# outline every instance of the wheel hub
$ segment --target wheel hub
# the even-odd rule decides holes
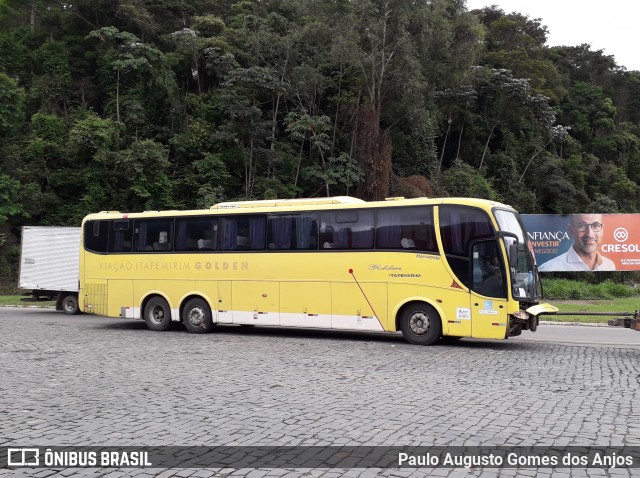
[[[430,319],[425,313],[421,312],[415,312],[411,317],[409,323],[410,328],[413,333],[417,335],[424,335],[430,328]]]
[[[163,319],[164,319],[164,311],[162,307],[160,306],[155,306],[151,311],[150,317],[151,321],[155,323],[156,324],[161,324]]]
[[[199,307],[194,307],[188,311],[188,321],[194,326],[202,326],[205,319],[205,314],[203,309]]]

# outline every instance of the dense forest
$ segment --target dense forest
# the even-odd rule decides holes
[[[349,194],[373,201],[389,196],[469,196],[499,199],[525,213],[636,212],[640,210],[640,72],[627,70],[612,57],[585,45],[548,47],[545,21],[491,7],[469,12],[463,0],[0,0],[0,277],[8,277],[17,258],[16,240],[22,225],[78,225],[85,214],[102,210],[132,211],[207,207],[222,200],[306,197]]]

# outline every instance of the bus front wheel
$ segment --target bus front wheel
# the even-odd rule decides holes
[[[212,314],[211,309],[206,301],[200,298],[192,298],[185,305],[182,312],[182,320],[185,327],[190,333],[204,333],[212,331],[213,325]]]
[[[171,311],[169,305],[165,299],[156,296],[149,299],[144,308],[144,319],[148,328],[154,331],[165,331],[171,326]]]
[[[412,344],[421,345],[431,345],[438,341],[441,335],[441,322],[440,317],[434,308],[427,304],[411,304],[402,313],[400,320],[400,328],[406,340]]]

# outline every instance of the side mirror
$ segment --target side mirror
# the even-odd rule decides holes
[[[501,238],[509,237],[515,239],[515,240],[516,245],[519,241],[519,237],[514,233],[506,231],[501,231],[496,235]]]
[[[518,265],[518,261],[519,249],[517,242],[509,246],[509,264],[510,268],[516,269]]]

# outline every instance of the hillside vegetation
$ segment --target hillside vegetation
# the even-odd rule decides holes
[[[545,21],[492,8],[468,12],[464,0],[348,0],[242,1],[207,0],[2,0],[0,8],[0,278],[12,276],[21,225],[78,225],[86,213],[103,210],[128,211],[209,207],[213,203],[228,199],[353,195],[372,201],[389,196],[472,196],[506,201],[524,213],[637,212],[640,206],[640,72],[626,70],[611,57],[586,45],[548,47]]]

